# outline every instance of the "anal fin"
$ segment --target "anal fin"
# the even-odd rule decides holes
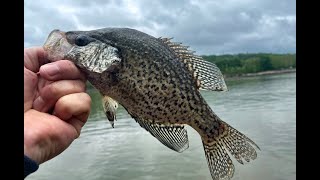
[[[136,118],[135,118],[138,123],[153,136],[156,138],[163,144],[169,148],[177,152],[182,152],[188,148],[189,146],[188,138],[186,128],[185,130],[184,125],[178,124],[174,124],[166,125],[157,123],[153,123],[149,121]]]

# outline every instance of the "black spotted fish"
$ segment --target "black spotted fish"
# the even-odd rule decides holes
[[[189,125],[198,132],[201,137],[205,154],[211,175],[214,180],[231,179],[235,169],[228,152],[240,163],[243,164],[243,159],[248,162],[255,159],[257,155],[256,150],[260,148],[251,140],[243,134],[219,118],[208,105],[199,90],[226,91],[227,87],[220,71],[216,65],[202,59],[180,43],[173,42],[168,38],[157,38],[136,30],[127,28],[105,28],[88,31],[74,31],[64,32],[57,30],[53,30],[44,44],[44,48],[48,54],[48,59],[52,61],[63,59],[69,60],[76,64],[87,76],[89,82],[102,94],[105,113],[113,126],[113,122],[116,118],[115,114],[118,104],[122,105],[136,122],[164,145],[173,150],[179,152],[186,150],[189,146],[187,132],[184,125]]]

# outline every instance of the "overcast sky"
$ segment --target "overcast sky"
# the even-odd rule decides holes
[[[151,0],[52,0],[39,1],[29,0],[24,2],[24,47],[37,46],[41,46],[52,29],[59,29],[63,31],[78,30],[89,30],[106,27],[127,27],[136,29],[147,33],[156,37],[174,37],[174,41],[182,42],[200,55],[235,53],[255,53],[259,52],[276,53],[296,53],[296,0],[175,0],[163,0],[159,1]]]

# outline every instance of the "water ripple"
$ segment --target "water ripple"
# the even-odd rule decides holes
[[[113,180],[127,179],[136,180],[151,180],[174,179],[182,180],[201,179],[211,180],[199,134],[190,127],[187,127],[190,144],[190,148],[182,153],[177,153],[164,146],[136,123],[121,106],[117,113],[117,120],[113,129],[102,111],[99,94],[95,91],[89,91],[93,99],[93,110],[87,123],[83,128],[81,136],[64,152],[56,158],[42,165],[38,171],[27,178],[31,180],[49,179],[90,180],[100,180],[104,179]],[[227,81],[229,92],[213,92],[207,91],[201,92],[204,97],[217,115],[222,119],[246,135],[257,143],[261,149],[258,153],[258,157],[255,161],[242,165],[235,163],[236,170],[233,180],[242,179],[251,180],[255,179],[264,180],[295,179],[296,173],[296,132],[296,73],[289,74],[254,77],[233,81]]]

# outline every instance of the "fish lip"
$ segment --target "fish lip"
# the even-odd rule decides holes
[[[44,49],[48,51],[49,50],[57,43],[54,43],[58,41],[55,41],[59,36],[61,39],[66,37],[64,32],[63,32],[58,29],[55,29],[51,31],[46,40],[43,46]]]
[[[44,50],[46,51],[48,55],[47,58],[51,61],[55,61],[60,60],[65,58],[65,57],[72,48],[73,46],[67,41],[66,34],[65,32],[61,31],[58,29],[53,29],[55,30],[51,31],[43,45]]]

